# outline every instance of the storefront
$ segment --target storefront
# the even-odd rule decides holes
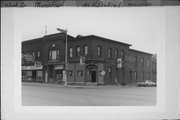
[[[56,83],[60,84],[63,83],[64,69],[64,65],[62,64],[47,64],[49,65],[45,65],[45,82],[48,83]]]
[[[42,65],[38,66],[22,66],[22,81],[28,81],[39,82],[43,82],[43,74],[42,67],[43,69]]]

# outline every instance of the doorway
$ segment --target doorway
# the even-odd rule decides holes
[[[92,82],[96,82],[96,71],[91,71],[91,80]]]

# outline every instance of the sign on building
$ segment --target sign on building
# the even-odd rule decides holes
[[[25,61],[30,62],[34,62],[35,60],[35,59],[34,55],[26,54],[24,54],[23,57]]]
[[[117,68],[122,68],[122,58],[118,58],[117,61]]]
[[[87,67],[87,69],[96,69],[97,67],[97,65],[95,64],[89,64],[85,67]]]
[[[84,65],[85,63],[85,57],[81,56],[80,59],[80,65]]]

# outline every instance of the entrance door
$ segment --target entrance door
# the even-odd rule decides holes
[[[91,78],[92,82],[96,82],[96,71],[91,71]]]
[[[54,73],[53,69],[53,65],[49,65],[48,68],[48,73],[49,81],[47,82],[52,83],[54,82],[54,78],[53,77],[54,74],[53,71]]]

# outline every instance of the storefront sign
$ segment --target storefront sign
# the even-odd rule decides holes
[[[35,70],[42,69],[44,67],[41,65],[39,66],[22,66],[22,70]]]
[[[87,67],[87,69],[96,69],[97,67],[97,65],[95,64],[88,64]]]
[[[55,65],[55,70],[60,69],[60,70],[64,69],[64,66],[62,65],[57,65],[56,67]]]

